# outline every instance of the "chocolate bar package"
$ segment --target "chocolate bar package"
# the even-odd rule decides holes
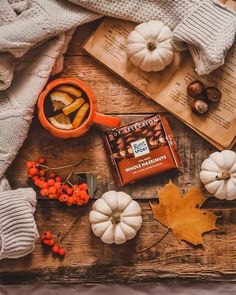
[[[105,133],[105,143],[112,165],[114,174],[119,185],[122,186],[155,174],[178,168],[181,166],[181,162],[173,135],[168,122],[164,115],[157,114],[142,120],[137,121],[127,125],[110,130]]]

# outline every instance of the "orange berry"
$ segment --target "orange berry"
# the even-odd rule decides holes
[[[73,189],[70,187],[69,186],[66,190],[66,192],[68,195],[72,195],[73,193]]]
[[[52,252],[55,254],[57,254],[58,253],[60,249],[58,245],[56,243],[52,248]]]
[[[65,184],[63,186],[64,191],[65,190],[70,187],[68,186],[70,185]]]
[[[48,191],[50,192],[48,193],[55,194],[56,194],[57,189],[53,186],[51,186],[52,187],[49,187]]]
[[[54,179],[56,177],[56,173],[52,172],[49,174],[49,178]]]
[[[57,176],[55,179],[56,182],[61,182],[61,178]]]
[[[39,158],[38,159],[38,163],[40,164],[44,164],[45,163],[45,159],[41,157]]]
[[[40,176],[45,176],[45,174],[46,174],[44,170],[40,170],[39,173]]]
[[[80,193],[81,198],[84,198],[82,197],[87,195],[87,191],[83,190],[81,190]]]
[[[50,240],[49,241],[49,246],[53,246],[55,243],[56,242],[52,239]]]
[[[50,231],[47,231],[43,232],[42,236],[42,240],[51,240],[52,238],[52,233]]]
[[[61,187],[61,183],[59,182],[55,182],[54,186],[56,189],[60,189]]]
[[[48,187],[48,186],[47,182],[44,182],[43,187],[43,188],[47,189]]]
[[[41,180],[40,179],[38,186],[40,187],[38,188],[43,188],[45,182]]]
[[[79,199],[77,201],[77,205],[80,206],[84,205],[83,204],[83,200]]]
[[[69,197],[67,203],[68,206],[72,206],[74,201],[74,198],[73,197]]]
[[[29,168],[29,169],[33,167],[35,164],[34,162],[30,161],[29,160],[26,164],[27,168]]]
[[[82,190],[86,190],[87,191],[88,189],[88,185],[86,183],[82,183],[84,184],[81,184],[81,188]]]
[[[57,195],[52,193],[49,193],[48,196],[50,199],[56,199]]]
[[[53,186],[55,182],[54,179],[49,179],[47,182],[47,183],[49,186]]]
[[[65,256],[66,252],[63,248],[60,248],[58,252],[59,255],[61,256]]]
[[[33,180],[34,181],[40,178],[36,175],[35,174],[32,178]]]
[[[32,178],[34,175],[28,172],[27,175],[28,178]]]
[[[33,167],[29,169],[29,173],[33,175],[37,174],[38,173],[38,169],[35,167]]]
[[[48,189],[44,188],[40,190],[40,194],[43,196],[47,196],[49,193]]]
[[[69,197],[67,194],[63,194],[59,196],[59,201],[62,202],[67,202]]]
[[[35,185],[38,186],[40,182],[39,178],[38,180],[37,178],[34,182]]]

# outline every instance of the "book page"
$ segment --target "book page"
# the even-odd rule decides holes
[[[106,18],[96,31],[85,44],[84,49],[95,58],[107,66],[114,72],[120,76],[146,96],[154,100],[176,116],[212,143],[219,148],[227,148],[233,144],[236,133],[236,83],[236,45],[233,46],[228,54],[227,59],[224,65],[209,75],[200,78],[195,72],[192,58],[188,52],[176,52],[173,62],[164,71],[147,73],[139,69],[130,63],[126,53],[126,47],[127,37],[137,24],[111,18]],[[191,81],[200,79],[204,83],[209,86],[216,86],[222,91],[222,101],[217,105],[211,106],[208,114],[203,117],[199,117],[193,114],[190,107],[191,100],[186,94],[186,87]]]

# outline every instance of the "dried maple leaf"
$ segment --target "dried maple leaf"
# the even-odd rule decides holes
[[[202,234],[209,231],[216,229],[215,223],[218,217],[213,213],[206,210],[200,209],[201,205],[203,204],[206,199],[200,189],[194,188],[187,193],[182,197],[181,196],[178,187],[170,181],[163,189],[158,191],[159,200],[159,204],[151,206],[155,219],[171,230],[177,238],[179,240],[184,240],[189,242],[195,245],[199,244],[203,244]]]

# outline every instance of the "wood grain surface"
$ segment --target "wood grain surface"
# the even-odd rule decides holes
[[[167,114],[176,139],[184,166],[178,171],[174,171],[152,177],[134,184],[126,186],[122,189],[138,199],[142,209],[143,225],[136,238],[122,245],[106,245],[92,234],[88,218],[88,214],[91,205],[84,208],[73,208],[64,206],[57,202],[39,198],[35,215],[38,228],[40,232],[48,229],[55,232],[61,231],[73,221],[78,214],[82,214],[81,218],[69,233],[64,241],[64,245],[68,252],[64,260],[53,257],[51,253],[42,248],[40,241],[37,241],[35,250],[32,254],[20,259],[0,261],[0,283],[4,284],[47,283],[108,283],[151,282],[167,280],[236,281],[236,201],[228,202],[218,200],[210,197],[203,206],[216,213],[220,217],[217,222],[218,229],[204,235],[204,247],[194,247],[184,242],[179,243],[170,232],[159,245],[143,253],[137,254],[135,250],[144,248],[156,241],[166,232],[166,228],[154,221],[148,200],[139,200],[147,198],[156,198],[156,190],[165,184],[170,178],[181,187],[182,192],[187,191],[192,185],[200,185],[198,176],[201,162],[215,149],[203,139],[178,120]],[[55,138],[42,128],[35,116],[27,138],[17,157],[6,173],[14,188],[28,186],[25,165],[26,160],[33,160],[41,155],[46,157],[48,165],[52,167],[76,162],[81,159],[87,159],[81,166],[76,171],[92,171],[98,175],[98,191],[97,196],[110,189],[117,189],[116,185],[112,176],[107,157],[104,149],[102,136],[104,129],[100,126],[93,126],[88,134],[80,138],[65,140]],[[106,113],[118,114],[124,123],[133,121],[159,111],[163,111],[157,104],[145,98],[103,67],[85,55],[81,50],[81,45],[87,37],[89,33],[95,29],[99,22],[95,22],[79,28],[76,32],[66,55],[64,72],[59,76],[78,76],[90,85],[96,94],[98,101],[98,111]]]

